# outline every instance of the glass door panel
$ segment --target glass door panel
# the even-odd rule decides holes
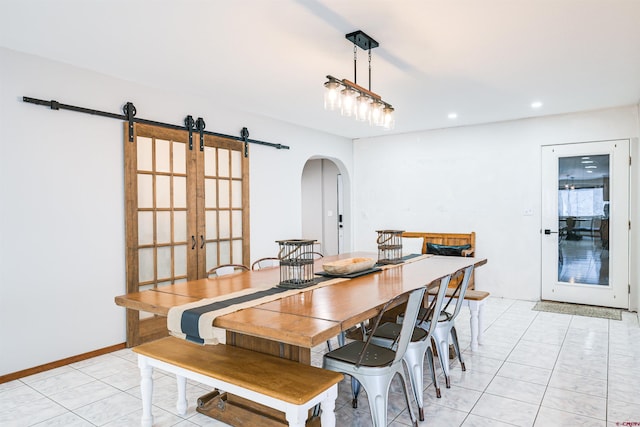
[[[135,291],[135,286],[147,288],[173,283],[177,279],[183,279],[189,277],[186,248],[189,226],[187,212],[187,155],[186,132],[169,132],[165,130],[147,126],[136,126],[136,137],[133,143],[125,141],[125,148],[135,150],[135,157],[130,159],[131,167],[130,172],[136,183],[135,204],[129,207],[134,215],[128,218],[127,226],[137,237],[137,244],[132,253],[137,252],[137,282],[128,284],[129,291]]]
[[[609,252],[608,243],[601,238],[608,235],[608,215],[609,207],[608,186],[610,174],[610,156],[602,155],[558,157],[558,228],[559,232],[558,247],[559,254],[558,281],[575,284],[609,286]]]
[[[216,266],[228,263],[249,264],[248,253],[248,243],[245,239],[245,220],[244,216],[247,212],[243,205],[243,194],[248,183],[243,177],[248,163],[247,159],[243,155],[243,147],[241,143],[232,143],[227,140],[223,141],[215,137],[205,138],[205,148],[201,167],[204,172],[204,234],[206,242],[206,256],[204,257],[207,271]]]

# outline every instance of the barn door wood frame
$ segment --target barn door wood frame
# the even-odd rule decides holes
[[[177,130],[143,124],[134,124],[134,141],[130,142],[124,137],[126,251],[127,294],[148,290],[160,291],[162,287],[188,281],[206,278],[208,270],[219,265],[229,263],[249,265],[250,260],[249,241],[249,159],[242,154],[245,148],[242,142],[215,136],[203,135],[203,151],[189,149],[189,134],[184,130]],[[134,346],[166,335],[166,317],[127,309],[127,346]]]

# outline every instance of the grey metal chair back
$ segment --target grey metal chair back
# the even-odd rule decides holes
[[[474,265],[468,267],[463,270],[455,273],[464,274],[464,277],[443,309],[444,312],[455,297],[457,298],[453,313],[451,313],[452,320],[456,318],[458,315],[464,302],[464,298],[466,294],[468,287],[469,282],[474,268]]]
[[[466,369],[462,355],[455,327],[455,320],[459,313],[464,301],[470,278],[475,267],[472,265],[464,269],[464,277],[443,309],[437,319],[438,319],[435,330],[433,332],[433,336],[437,346],[438,357],[440,361],[444,374],[447,388],[450,388],[449,346],[450,340],[461,366],[462,371],[466,371]],[[446,312],[446,308],[455,298],[455,305],[453,313]]]
[[[409,293],[405,313],[405,319],[409,320],[408,324],[403,324],[394,349],[379,346],[373,343],[372,338],[385,310],[399,303],[400,298],[405,299],[408,294],[403,294],[386,303],[376,318],[372,331],[365,341],[354,341],[325,354],[323,360],[323,368],[333,370],[351,376],[357,380],[364,388],[368,398],[374,427],[387,427],[388,394],[390,385],[393,378],[398,374],[402,383],[407,404],[412,422],[417,426],[417,421],[409,397],[410,393],[409,386],[406,380],[402,359],[409,344],[419,309],[423,299],[426,288],[422,287]]]
[[[432,321],[441,312],[446,292],[451,276],[449,275],[441,279],[436,297],[431,299],[427,307],[419,311],[419,317],[415,323],[424,325],[426,330],[414,325],[410,342],[403,357],[403,361],[407,369],[414,396],[418,405],[420,421],[424,421],[424,404],[423,398],[424,382],[423,378],[424,372],[424,360],[426,355],[428,359],[432,380],[438,396],[440,398],[440,391],[434,369],[434,358],[431,343],[432,337],[438,323]],[[403,326],[399,323],[387,322],[377,329],[372,336],[372,343],[390,348],[396,345],[397,336]]]

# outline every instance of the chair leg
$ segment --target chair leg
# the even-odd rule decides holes
[[[401,381],[403,385],[405,398],[410,415],[410,417],[413,426],[417,427],[418,423],[415,415],[412,408],[409,395],[410,395],[409,385],[406,380],[403,373],[400,371],[396,372],[400,377]],[[422,407],[420,407],[421,421],[425,420],[424,419],[424,412]]]
[[[451,335],[453,343],[454,348],[461,366],[462,371],[466,371],[465,363],[464,363],[461,352],[457,335],[457,332],[454,325],[451,329]]]
[[[449,362],[448,359],[448,339],[449,333],[444,334],[442,333],[438,333],[435,338],[437,343],[438,358],[441,364],[444,374],[445,378],[446,388],[450,388]]]
[[[424,356],[425,352],[419,352],[419,354],[414,351],[407,351],[403,359],[406,364],[409,377],[415,399],[419,409],[419,417],[420,421],[424,421],[424,411],[423,392]]]
[[[436,391],[436,394],[437,398],[441,398],[441,391],[437,380],[437,376],[435,372],[435,365],[433,352],[431,347],[428,347],[426,352],[427,358],[429,365],[431,376],[432,381]]]
[[[351,377],[351,384],[353,397],[352,402],[352,406],[355,410],[358,406],[358,401],[357,401],[361,386],[359,382],[355,377]]]
[[[387,397],[384,393],[388,394],[389,386],[393,375],[387,378],[373,377],[364,377],[360,378],[366,391],[373,423],[373,427],[386,427],[387,423],[388,395]]]
[[[340,347],[344,346],[345,344],[345,334],[344,332],[340,332],[337,337],[338,345]],[[332,347],[330,339],[326,341],[328,352],[332,351]]]

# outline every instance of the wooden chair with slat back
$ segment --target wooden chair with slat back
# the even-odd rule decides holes
[[[314,259],[319,259],[324,257],[325,256],[321,253],[316,251],[312,251],[305,254],[306,255],[311,257]]]
[[[266,257],[255,260],[251,266],[251,270],[261,270],[259,269],[278,267],[279,265],[279,258],[277,257]]]
[[[412,239],[417,238],[422,239],[421,254],[430,254],[452,256],[457,256],[474,257],[476,248],[475,241],[475,232],[465,233],[443,233],[421,232],[412,232],[404,231],[401,237]],[[457,287],[462,279],[460,277],[450,280],[449,287]],[[474,273],[472,273],[468,285],[468,289],[475,289]]]
[[[265,257],[257,260],[251,265],[251,270],[258,270],[266,268],[270,268],[279,266],[280,259],[277,257]],[[315,259],[323,258],[324,256],[322,253],[315,251],[304,254]]]
[[[217,277],[237,273],[249,271],[249,268],[241,264],[224,264],[215,267],[209,270],[207,274],[208,277]]]

